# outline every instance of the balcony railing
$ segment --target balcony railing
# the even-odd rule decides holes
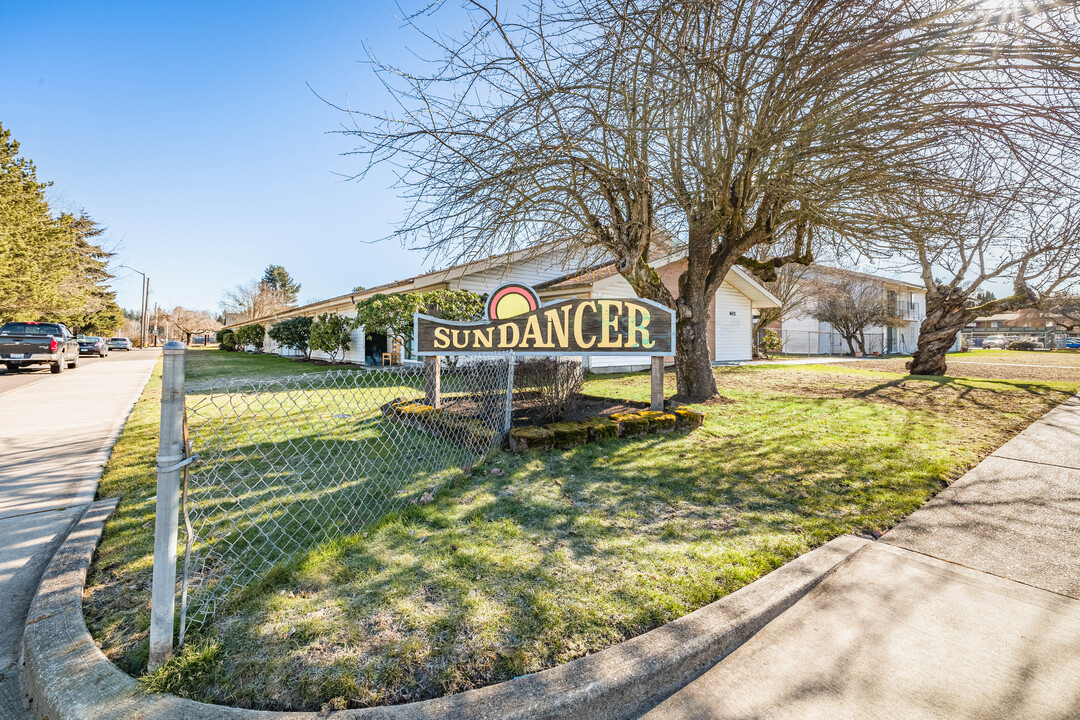
[[[896,303],[896,311],[898,316],[907,320],[917,320],[921,319],[921,304],[916,302],[898,300]]]

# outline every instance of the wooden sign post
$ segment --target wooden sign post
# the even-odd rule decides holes
[[[651,375],[650,398],[651,400],[650,409],[656,411],[662,411],[664,408],[664,357],[660,356],[653,356],[651,359]]]

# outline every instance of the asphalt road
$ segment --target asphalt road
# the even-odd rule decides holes
[[[27,386],[45,379],[53,375],[47,365],[25,368],[15,372],[9,371],[4,365],[0,365],[0,395],[4,394],[18,388]],[[83,367],[106,361],[112,361],[123,360],[125,356],[136,354],[142,351],[121,351],[112,353],[106,358],[89,357],[85,356],[80,358],[80,371]]]
[[[88,502],[94,500],[97,482],[118,433],[160,355],[159,349],[112,354],[106,359],[83,359],[79,368],[55,376],[47,369],[0,375],[0,719],[22,720],[31,718],[22,693],[19,663],[21,639],[29,604],[46,563]]]

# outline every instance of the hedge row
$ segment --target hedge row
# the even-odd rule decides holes
[[[706,414],[687,408],[680,407],[670,412],[658,411],[648,411],[616,413],[606,417],[591,418],[583,421],[554,423],[543,426],[526,426],[510,429],[510,447],[513,452],[518,453],[530,450],[545,451],[555,448],[566,449],[615,437],[630,438],[638,437],[651,433],[667,433],[676,429],[692,430],[702,426]]]

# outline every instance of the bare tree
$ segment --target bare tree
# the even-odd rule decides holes
[[[867,355],[866,329],[876,326],[883,327],[900,326],[904,323],[894,302],[890,300],[883,286],[877,282],[845,273],[837,273],[826,279],[806,280],[810,302],[810,316],[817,320],[830,323],[835,331],[844,339],[853,355],[858,351]]]
[[[192,335],[214,333],[222,327],[207,311],[191,310],[178,306],[170,312],[165,313],[165,319],[173,325],[184,337],[186,343],[190,344]]]
[[[911,374],[942,375],[947,371],[946,356],[961,329],[979,317],[1038,306],[1042,297],[1072,285],[1080,275],[1080,208],[1069,178],[1052,178],[1013,166],[1007,167],[981,149],[966,161],[966,191],[959,193],[922,188],[920,204],[936,204],[940,211],[935,222],[910,228],[900,253],[917,263],[926,292],[926,316],[921,324],[918,345],[909,366]],[[1011,280],[1012,294],[998,299],[982,292],[987,283],[1003,279]]]
[[[908,224],[909,218],[880,212],[891,196],[914,184],[948,188],[951,180],[932,159],[960,135],[979,136],[986,126],[1000,131],[1012,115],[1047,104],[1046,88],[1063,79],[1039,71],[1065,64],[1062,49],[1046,39],[1038,59],[1023,64],[1027,46],[1015,51],[1015,28],[1055,38],[1073,27],[1065,21],[1022,24],[979,3],[854,2],[850,0],[748,0],[739,3],[606,0],[529,5],[516,22],[473,0],[474,28],[458,41],[437,33],[424,33],[439,57],[428,71],[416,72],[373,62],[401,111],[387,116],[353,114],[367,167],[386,161],[397,168],[403,193],[415,203],[398,234],[406,243],[461,259],[560,240],[575,250],[604,250],[638,295],[675,307],[677,318],[677,375],[680,396],[697,401],[716,393],[707,340],[709,308],[732,266],[740,263],[768,282],[784,264],[812,262],[814,238],[824,233],[853,245]],[[674,292],[653,268],[660,230],[680,240],[687,261]],[[980,93],[989,74],[1021,66],[1023,72],[1007,76],[1014,96],[997,116]],[[788,240],[791,252],[761,259],[750,251]]]
[[[288,297],[284,291],[259,280],[254,280],[237,285],[234,289],[224,292],[221,306],[223,311],[237,316],[237,321],[242,322],[251,321],[275,314],[291,307]]]
[[[805,265],[793,263],[778,268],[775,273],[775,279],[762,283],[779,302],[779,307],[759,308],[753,327],[754,349],[755,356],[759,354],[758,340],[765,329],[773,323],[781,323],[808,305],[816,289],[814,284],[808,277],[809,268]]]

